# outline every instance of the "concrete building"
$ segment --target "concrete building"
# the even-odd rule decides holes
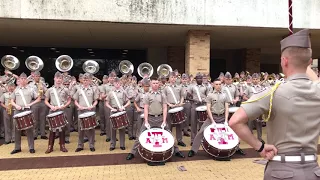
[[[288,1],[284,0],[149,0],[138,1],[132,0],[52,0],[48,1],[38,0],[0,0],[0,46],[0,56],[11,54],[17,56],[22,61],[30,55],[37,55],[45,61],[46,72],[55,72],[54,59],[62,54],[69,54],[77,63],[72,73],[81,71],[80,62],[85,59],[97,59],[102,67],[99,76],[106,73],[117,66],[116,64],[126,58],[136,66],[143,62],[150,62],[155,69],[159,64],[168,63],[175,69],[192,74],[199,72],[210,72],[211,76],[215,77],[221,72],[229,71],[233,73],[245,70],[252,72],[264,71],[273,72],[279,72],[280,50],[279,41],[288,34]],[[320,58],[320,0],[293,0],[293,26],[295,32],[303,28],[311,28],[314,59]],[[23,64],[17,71],[26,70]]]

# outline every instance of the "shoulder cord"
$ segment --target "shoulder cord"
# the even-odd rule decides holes
[[[273,97],[274,93],[279,86],[282,82],[277,82],[272,88],[269,92],[262,96],[256,99],[248,101],[242,102],[242,104],[245,104],[255,102],[264,98],[270,95],[270,100],[268,115],[266,119],[264,114],[263,117],[263,118],[266,122],[270,119],[272,107]]]

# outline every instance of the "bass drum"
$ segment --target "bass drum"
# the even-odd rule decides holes
[[[228,125],[222,124],[210,124],[204,131],[204,136],[201,144],[204,150],[210,155],[217,158],[225,158],[230,157],[235,153],[238,148],[240,142],[238,137],[234,132]]]
[[[169,160],[172,156],[174,152],[174,138],[171,132],[168,131],[161,128],[151,128],[148,130],[146,130],[141,133],[139,137],[139,142],[140,144],[138,148],[138,151],[142,158],[150,162],[163,162]]]

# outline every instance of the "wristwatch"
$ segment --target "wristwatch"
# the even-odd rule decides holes
[[[255,150],[258,152],[262,152],[264,148],[265,142],[263,141],[261,141],[262,144],[259,150]]]

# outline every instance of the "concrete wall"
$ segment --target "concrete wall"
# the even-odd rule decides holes
[[[0,17],[7,18],[39,19],[62,20],[100,21],[117,22],[148,23],[175,24],[202,25],[244,26],[267,27],[273,27],[288,28],[288,0],[0,0]],[[307,28],[320,29],[320,0],[294,0],[293,8],[294,28]]]

